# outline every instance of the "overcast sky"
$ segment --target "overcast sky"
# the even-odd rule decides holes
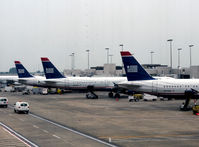
[[[154,63],[163,64],[170,64],[169,55],[169,44],[166,40],[172,37],[173,41],[173,66],[177,67],[177,49],[182,47],[181,56],[181,66],[189,67],[189,44],[194,44],[192,51],[193,65],[199,65],[199,15],[199,0],[0,0],[0,71],[8,71],[10,67],[14,66],[14,60],[20,60],[29,71],[42,70],[40,57],[48,57],[61,71],[65,68],[71,69],[71,57],[69,56],[73,51],[75,54],[75,68],[82,69],[87,69],[87,54],[85,50],[90,49],[90,66],[98,66],[103,65],[106,61],[106,47],[110,47],[110,54],[113,54],[112,61],[118,65],[121,65],[121,58],[119,52],[121,49],[118,44],[124,44],[124,50],[130,50],[141,63],[146,64],[150,63],[150,50],[154,51]]]

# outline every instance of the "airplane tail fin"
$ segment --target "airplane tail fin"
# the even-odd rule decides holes
[[[15,61],[16,70],[19,78],[28,78],[33,77],[26,69],[21,63],[20,61]]]
[[[154,78],[149,75],[145,70],[138,62],[131,54],[129,51],[123,51],[122,50],[121,55],[123,62],[127,77],[128,81],[144,80],[154,80]]]
[[[61,78],[65,78],[57,69],[51,62],[49,59],[45,57],[41,57],[41,59],[44,71],[46,78],[47,79]]]

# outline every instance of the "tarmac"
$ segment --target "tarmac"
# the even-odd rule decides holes
[[[139,146],[161,146],[165,147],[178,146],[184,147],[191,146],[198,146],[199,134],[199,124],[198,126],[199,116],[193,115],[191,111],[179,111],[179,107],[184,100],[159,101],[161,100],[151,101],[128,102],[128,98],[122,98],[118,100],[108,98],[107,93],[99,93],[99,99],[85,99],[85,93],[69,93],[61,95],[23,95],[20,93],[9,93],[1,92],[0,96],[6,96],[9,101],[9,108],[0,108],[0,123],[2,123],[25,138],[18,139],[6,130],[0,124],[0,138],[4,138],[0,142],[0,146],[22,146],[63,147],[67,146],[68,147],[87,147],[120,146],[124,147]],[[30,114],[16,114],[13,110],[13,104],[17,101],[27,101],[30,105]]]

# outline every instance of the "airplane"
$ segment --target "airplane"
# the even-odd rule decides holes
[[[115,86],[116,84],[121,82],[123,81],[127,81],[126,77],[66,77],[61,74],[58,70],[51,62],[48,58],[44,57],[41,57],[41,59],[45,75],[47,80],[45,82],[52,87],[57,88],[61,88],[71,90],[85,90],[90,92],[95,98],[99,98],[98,97],[93,91],[109,91],[109,97],[113,97],[113,92],[115,92],[115,97],[119,98],[120,96],[117,86]],[[87,99],[89,96],[90,95],[87,95]]]
[[[15,62],[16,69],[18,76],[18,82],[23,84],[32,86],[45,87],[46,85],[44,81],[45,81],[45,77],[39,76],[34,76],[29,73],[26,68],[22,65],[20,61],[15,61],[14,64]]]
[[[131,90],[137,93],[145,93],[159,97],[167,98],[169,99],[173,98],[178,99],[186,99],[187,97],[186,92],[190,91],[196,95],[193,99],[198,99],[199,84],[199,79],[176,79],[167,77],[161,78],[155,78],[149,75],[145,70],[132,55],[129,51],[123,51],[122,50],[121,55],[126,73],[128,81],[125,81],[118,84],[118,86],[122,88]]]
[[[18,76],[0,76],[0,83],[5,84],[16,84],[18,81]]]

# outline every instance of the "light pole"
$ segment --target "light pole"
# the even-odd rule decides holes
[[[113,54],[111,54],[109,55],[110,59],[110,63],[112,63],[112,58]]]
[[[72,54],[68,55],[71,57],[71,70],[73,70],[73,64],[72,61],[73,63],[72,58]]]
[[[189,45],[190,51],[190,68],[192,64],[191,52],[191,48],[195,45]]]
[[[178,78],[180,78],[180,52],[182,49],[183,48],[178,48]]]
[[[75,53],[72,53],[73,57],[73,69],[75,69]]]
[[[107,64],[109,64],[109,48],[105,48],[106,51],[107,49]]]
[[[173,39],[169,39],[166,41],[170,42],[170,66],[172,70],[172,43]]]
[[[121,65],[122,71],[122,76],[123,74],[123,70],[124,72],[123,67],[123,61]],[[121,44],[118,46],[120,46],[122,51],[123,51],[123,46],[125,45]]]
[[[86,50],[86,51],[88,54],[88,70],[90,68],[89,65],[89,51],[91,50]]]
[[[71,69],[73,70],[75,65],[74,61],[75,61],[74,57],[75,53],[70,54],[72,55],[68,55],[71,56]]]
[[[150,54],[151,52],[151,66],[153,63],[153,53],[155,52],[151,51]]]
[[[183,48],[178,48],[178,69],[180,69],[180,52],[182,49]]]
[[[125,45],[121,44],[118,46],[120,46],[122,51],[123,51],[123,46]]]

